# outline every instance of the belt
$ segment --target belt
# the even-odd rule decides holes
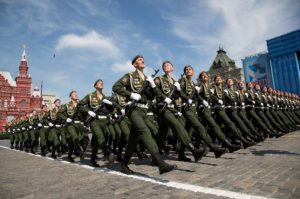
[[[148,112],[147,115],[154,115],[154,113],[152,112]]]
[[[140,108],[143,108],[148,109],[148,105],[147,104],[137,103],[136,102],[136,106]]]
[[[45,128],[49,128],[49,126],[42,126]]]
[[[32,126],[29,126],[29,129],[32,129]]]
[[[61,125],[57,125],[57,124],[54,126],[58,128],[61,127]]]
[[[167,107],[172,108],[174,108],[174,104],[168,104]]]
[[[188,105],[190,106],[196,106],[196,104],[194,103],[190,104]],[[185,103],[181,104],[184,106],[187,104]]]
[[[74,121],[75,124],[81,123],[81,121]]]
[[[98,115],[98,119],[107,119],[107,116],[103,115]]]

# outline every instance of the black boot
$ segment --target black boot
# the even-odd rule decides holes
[[[17,151],[19,148],[19,144],[17,142],[15,148]]]
[[[109,163],[113,163],[115,158],[114,159],[114,155],[112,151],[106,147],[106,143],[102,144],[101,148],[104,154],[104,159],[108,161]]]
[[[187,147],[188,147],[188,148],[192,153],[194,157],[195,161],[196,162],[197,162],[202,159],[202,157],[205,151],[204,149],[196,149],[192,143],[189,143]]]
[[[31,144],[31,153],[34,154],[36,153],[34,149],[35,149],[35,146],[33,141]]]
[[[46,156],[46,146],[42,146],[41,149],[41,154],[42,156]]]
[[[151,156],[153,157],[151,158],[155,159],[156,163],[157,162],[159,169],[159,173],[161,174],[169,172],[173,170],[177,167],[176,165],[172,165],[168,164],[161,158],[159,154],[155,154]]]
[[[240,139],[242,142],[244,146],[244,148],[245,148],[255,145],[255,143],[250,141],[249,141],[243,137],[240,137]]]
[[[227,140],[225,140],[221,143],[225,146],[224,147],[228,148],[230,153],[234,152],[235,151],[240,149],[241,147],[237,145],[232,144]]]
[[[229,151],[225,148],[222,148],[216,145],[212,144],[208,144],[209,148],[214,152],[215,156],[215,158],[219,158],[220,157],[227,152]]]
[[[185,152],[185,148],[186,148],[182,143],[180,150],[178,154],[178,161],[190,162],[192,160],[190,158],[186,157]]]
[[[57,152],[57,156],[60,157],[62,156],[61,149],[61,145],[57,145],[56,148]]]
[[[84,152],[81,147],[79,143],[79,141],[80,140],[76,139],[74,145],[74,149],[76,149],[77,154],[80,158],[80,160],[83,160],[84,158]]]
[[[71,141],[69,146],[68,157],[69,162],[74,163],[75,161],[72,157],[72,155],[74,150],[74,146],[73,141]]]
[[[134,171],[131,170],[128,166],[128,165],[130,158],[129,157],[125,157],[123,162],[121,164],[121,172],[125,174],[129,174],[127,175],[131,174],[134,174]]]
[[[23,151],[23,142],[21,142],[20,145],[19,150],[22,151]]]
[[[56,150],[56,146],[54,144],[52,147],[52,152],[51,157],[54,159],[58,158],[57,157],[55,152]]]
[[[10,148],[13,149],[14,147],[13,148],[13,144],[12,142]]]

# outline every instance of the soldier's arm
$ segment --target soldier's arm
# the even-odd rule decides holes
[[[90,109],[89,108],[88,104],[90,103],[90,99],[89,95],[86,95],[78,104],[76,108],[77,108],[79,112],[87,113]]]
[[[125,75],[114,84],[112,88],[113,92],[114,92],[122,96],[124,96],[128,98],[130,98],[131,94],[126,88],[130,86],[130,83],[129,74],[127,74]]]
[[[186,95],[186,93],[184,91],[186,87],[186,83],[183,78],[179,79],[178,81],[180,85],[180,89],[181,88],[179,92],[179,95],[184,102],[186,102],[190,99],[188,95]]]
[[[167,96],[163,93],[161,89],[162,89],[161,87],[161,83],[159,77],[156,77],[154,81],[155,81],[156,87],[157,88],[156,91],[156,98],[158,103],[164,101],[164,100]]]

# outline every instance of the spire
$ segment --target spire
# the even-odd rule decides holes
[[[23,51],[21,61],[27,61],[26,57],[26,53],[25,48],[26,50],[26,45],[24,44],[22,45]]]

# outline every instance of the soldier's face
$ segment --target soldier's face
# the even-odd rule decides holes
[[[59,100],[58,99],[55,103],[56,108],[57,107],[60,107],[61,105],[61,101]]]
[[[43,109],[44,112],[47,112],[48,111],[48,107],[46,106],[44,106]]]
[[[77,92],[73,92],[71,95],[71,99],[73,100],[77,100],[78,98]]]
[[[35,116],[37,115],[37,111],[34,110],[33,113],[34,117]]]
[[[255,85],[255,90],[258,91],[260,90],[260,86],[258,85],[259,84]]]
[[[136,69],[144,69],[145,67],[144,62],[144,58],[141,57],[139,58],[135,61],[134,66]]]
[[[192,77],[194,73],[193,68],[189,67],[188,66],[185,70],[185,75],[189,77]]]
[[[227,86],[230,87],[230,86],[234,85],[234,83],[232,79],[228,79],[227,82]]]
[[[222,78],[218,76],[215,80],[215,84],[217,85],[221,85],[222,83]]]
[[[248,90],[249,89],[252,89],[253,87],[252,83],[250,81],[247,85]]]
[[[103,82],[102,81],[98,81],[96,85],[96,89],[99,90],[103,89]]]
[[[268,93],[272,93],[273,89],[272,91],[272,88],[268,88]]]
[[[208,82],[209,78],[207,74],[206,73],[202,73],[201,77],[201,81],[205,83]]]
[[[165,63],[163,66],[163,70],[166,74],[167,73],[173,72],[173,65],[169,63]]]
[[[239,85],[239,89],[244,89],[245,85],[244,86],[244,82],[239,82],[238,87]]]

